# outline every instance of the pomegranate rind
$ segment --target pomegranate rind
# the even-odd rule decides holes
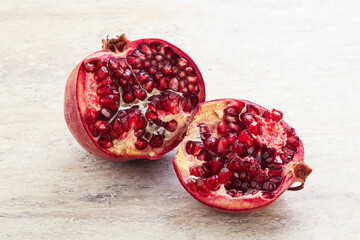
[[[108,58],[112,56],[119,57],[124,56],[129,52],[136,49],[141,43],[147,43],[158,42],[173,49],[177,53],[188,60],[190,64],[194,69],[195,73],[198,78],[199,83],[198,84],[200,91],[198,95],[199,100],[199,104],[205,101],[205,85],[199,69],[192,59],[180,49],[172,44],[160,39],[149,38],[147,39],[141,39],[129,42],[121,52],[116,53],[106,49],[93,53],[78,64],[72,71],[67,81],[65,89],[64,110],[64,114],[67,125],[71,133],[81,146],[90,153],[102,159],[116,162],[127,161],[137,159],[147,159],[154,160],[159,158],[179,145],[186,130],[186,128],[180,128],[172,136],[171,140],[169,141],[160,148],[153,148],[149,147],[146,151],[126,149],[123,154],[116,154],[100,146],[96,139],[92,135],[85,123],[84,117],[86,109],[87,108],[84,93],[86,77],[85,63],[90,62],[95,59],[99,59],[102,57]],[[192,120],[193,112],[187,120],[187,124]],[[122,140],[124,141],[129,140],[130,137]],[[135,144],[133,142],[127,144]]]
[[[304,148],[301,140],[293,159],[288,163],[283,165],[282,182],[277,189],[272,192],[274,196],[268,199],[263,197],[261,191],[253,195],[246,195],[239,197],[232,197],[225,192],[223,187],[217,191],[213,192],[208,196],[204,197],[197,192],[193,191],[189,188],[188,181],[190,175],[189,170],[192,166],[198,165],[200,161],[196,157],[187,153],[186,148],[186,144],[189,140],[194,141],[194,137],[198,135],[198,124],[205,123],[210,127],[216,128],[216,124],[222,117],[223,113],[223,109],[227,107],[232,101],[240,101],[254,105],[265,112],[266,108],[249,101],[240,99],[239,100],[231,99],[217,99],[199,104],[199,105],[192,121],[189,125],[186,135],[179,147],[178,153],[173,161],[173,165],[177,176],[181,184],[191,196],[200,202],[210,207],[227,212],[251,212],[265,207],[273,202],[296,182],[304,183],[306,178],[312,171],[304,162]],[[287,123],[282,120],[281,124],[285,128],[289,126]]]

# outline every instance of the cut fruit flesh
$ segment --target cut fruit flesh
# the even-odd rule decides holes
[[[271,203],[287,189],[292,190],[290,186],[295,182],[300,182],[302,186],[311,169],[303,162],[304,152],[302,142],[291,127],[282,120],[282,113],[277,110],[269,111],[258,105],[245,100],[221,99],[200,104],[193,120],[190,124],[187,133],[180,146],[178,154],[173,162],[175,170],[180,181],[184,187],[194,198],[207,205],[226,211],[252,211],[263,207]],[[196,151],[194,145],[201,149]]]

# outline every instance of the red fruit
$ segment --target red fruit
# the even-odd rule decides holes
[[[182,185],[194,198],[203,203],[214,208],[227,211],[240,212],[253,211],[265,207],[274,201],[287,190],[299,190],[303,188],[305,180],[312,170],[304,163],[304,150],[302,142],[299,137],[295,134],[295,130],[282,120],[282,113],[277,110],[269,111],[263,107],[245,100],[221,99],[200,104],[188,129],[187,134],[180,145],[179,151],[173,163],[178,177]],[[195,143],[199,144],[198,138],[203,141],[208,156],[206,161],[198,161],[199,157],[204,158],[201,154],[196,157],[194,150]],[[246,130],[227,129],[225,119],[229,116],[236,117],[240,125],[246,126]],[[296,187],[290,187],[296,182],[302,183]],[[224,111],[223,115],[217,114]]]
[[[141,158],[157,159],[177,146],[186,130],[189,123],[198,104],[205,100],[205,92],[203,79],[199,70],[191,58],[177,47],[161,39],[143,39],[132,41],[128,40],[123,33],[119,38],[103,40],[103,49],[90,55],[78,64],[69,76],[65,91],[65,118],[68,126],[77,141],[89,152],[101,158],[114,161],[124,161]]]

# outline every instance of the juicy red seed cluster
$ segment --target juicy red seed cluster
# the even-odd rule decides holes
[[[159,112],[173,114],[177,114],[181,111],[189,113],[193,111],[200,101],[198,95],[200,90],[198,85],[199,81],[194,69],[190,65],[187,59],[181,57],[169,47],[166,47],[159,43],[143,43],[126,58],[117,58],[113,57],[107,60],[96,60],[89,62],[84,65],[87,72],[93,73],[93,78],[98,84],[96,92],[99,97],[100,110],[89,109],[84,117],[88,125],[90,131],[94,137],[99,137],[98,142],[102,147],[107,148],[113,146],[113,139],[119,138],[125,133],[133,129],[136,137],[135,147],[140,150],[146,149],[149,145],[154,148],[162,147],[165,136],[164,131],[172,132],[176,131],[178,124],[176,120],[171,120],[167,122],[163,122],[158,118]],[[146,105],[147,109],[144,113],[140,111],[138,105],[139,101],[146,101]],[[130,105],[127,109],[120,109],[120,102]],[[155,88],[161,92],[156,95],[149,96]],[[147,126],[151,127],[153,133],[147,130]]]
[[[295,135],[295,130],[290,127],[284,129],[287,136],[287,140],[286,144],[282,149],[282,153],[278,153],[271,149],[258,143],[253,137],[262,133],[261,123],[256,120],[260,117],[267,121],[272,121],[279,122],[282,118],[282,113],[274,108],[271,112],[267,111],[262,111],[253,105],[238,101],[233,103],[228,107],[224,109],[224,115],[222,120],[217,124],[217,132],[221,137],[214,137],[206,124],[202,124],[198,125],[201,141],[188,141],[185,147],[188,154],[196,156],[199,160],[206,161],[200,166],[195,166],[190,169],[190,174],[198,178],[190,178],[188,183],[191,190],[199,192],[202,196],[207,196],[212,191],[217,191],[223,183],[228,194],[233,197],[237,197],[247,194],[254,194],[261,190],[264,198],[272,198],[273,192],[281,183],[282,166],[292,160],[300,143],[299,137]]]

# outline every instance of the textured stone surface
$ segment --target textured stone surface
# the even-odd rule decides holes
[[[35,1],[2,0],[0,11],[0,140],[0,239],[231,239],[360,239],[359,193],[360,117],[360,16],[360,2],[356,0],[344,1],[330,0],[296,1],[219,1],[134,1]],[[101,47],[100,39],[108,34],[113,36],[125,32],[132,39],[151,37],[163,38],[179,46],[196,61],[206,81],[208,100],[225,97],[246,98],[267,107],[274,107],[283,110],[286,121],[297,129],[305,144],[306,161],[314,170],[301,192],[288,192],[266,209],[253,213],[236,215],[219,212],[202,205],[188,195],[178,182],[171,165],[176,149],[155,162],[139,161],[121,164],[109,163],[91,156],[78,145],[67,129],[63,116],[63,91],[68,74],[81,59]]]

